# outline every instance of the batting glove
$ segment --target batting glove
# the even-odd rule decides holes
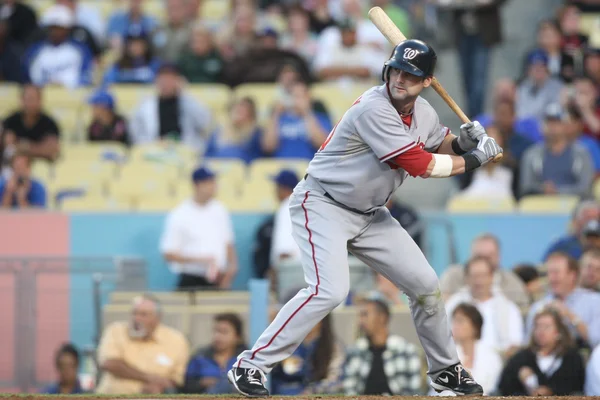
[[[473,149],[477,147],[478,143],[483,135],[486,135],[486,132],[483,126],[477,121],[473,121],[460,126],[460,134],[458,138],[458,144],[463,151],[468,151]]]
[[[480,163],[480,165],[484,165],[491,161],[495,157],[499,154],[503,153],[503,149],[496,143],[495,139],[491,138],[485,134],[480,137],[479,141],[475,149],[473,149],[471,153],[477,158]]]

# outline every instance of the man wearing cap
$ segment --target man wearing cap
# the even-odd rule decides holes
[[[594,166],[588,151],[580,144],[576,142],[570,142],[565,127],[563,112],[559,104],[551,104],[546,110],[543,127],[544,142],[533,145],[525,153],[521,162],[520,189],[520,196],[536,194],[564,194],[585,197],[589,193],[594,176]]]
[[[55,5],[48,10],[43,18],[42,23],[48,27],[47,38],[35,44],[28,49],[24,57],[25,75],[31,83],[38,85],[55,84],[73,88],[92,84],[93,60],[93,55],[87,46],[70,38],[71,32],[75,22],[73,12],[68,8],[61,5]]]
[[[130,145],[130,140],[127,129],[127,123],[123,117],[115,113],[114,97],[107,91],[101,90],[94,93],[88,100],[88,104],[92,106],[92,121],[88,129],[88,140],[92,142],[97,141],[109,141],[120,142],[126,145]]]
[[[229,213],[221,203],[215,199],[216,188],[215,175],[209,168],[201,167],[193,171],[192,178],[194,190],[192,198],[185,201],[168,214],[160,245],[160,249],[165,259],[170,265],[171,270],[179,275],[178,289],[191,290],[201,288],[214,288],[229,289],[237,271],[237,256],[235,250],[232,222]]]
[[[546,109],[549,105],[558,101],[563,85],[559,79],[551,77],[548,67],[549,60],[547,54],[542,50],[535,50],[527,55],[527,77],[519,86],[517,90],[516,103],[517,119],[534,118],[541,122],[544,118]]]

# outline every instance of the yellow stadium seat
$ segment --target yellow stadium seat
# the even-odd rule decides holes
[[[510,198],[484,198],[460,196],[456,196],[450,200],[447,206],[447,211],[451,213],[510,213],[514,211],[515,207],[514,199]]]
[[[81,133],[83,129],[80,125],[79,112],[78,108],[57,107],[53,108],[50,108],[50,114],[56,121],[61,131],[61,141],[65,141],[68,142],[79,133]]]
[[[20,101],[20,90],[18,85],[4,82],[0,84],[0,99],[3,99],[0,102],[0,118],[2,119],[15,111],[19,107]]]
[[[203,0],[201,7],[201,16],[203,20],[214,21],[220,21],[227,18],[230,13],[230,2],[221,0]]]
[[[125,116],[129,116],[140,104],[145,98],[155,93],[155,88],[151,85],[132,85],[128,84],[126,85],[112,85],[110,90],[114,97],[117,111]]]
[[[308,160],[300,159],[276,159],[264,158],[255,160],[250,166],[248,178],[252,180],[259,179],[265,179],[269,180],[283,169],[290,169],[296,172],[298,179],[302,179],[306,172],[308,165]]]
[[[223,84],[191,84],[186,91],[200,103],[205,105],[210,108],[213,114],[225,112],[232,96],[230,88]]]
[[[581,16],[579,29],[581,34],[588,36],[593,35],[596,31],[600,29],[600,13],[583,13]]]
[[[169,142],[164,143],[154,143],[143,145],[138,145],[133,147],[130,154],[130,161],[138,163],[140,162],[170,165],[184,168],[199,161],[199,153],[194,149],[181,143]]]
[[[55,164],[52,171],[53,180],[65,184],[89,184],[114,178],[116,166],[114,163],[81,159],[74,159],[70,160],[64,159]]]
[[[252,97],[256,105],[259,122],[268,117],[269,113],[277,98],[277,88],[276,84],[262,83],[248,83],[237,86],[234,90],[234,96],[237,100],[242,97]]]
[[[254,212],[274,212],[278,206],[278,202],[276,198],[275,183],[268,179],[251,179],[245,184],[241,200],[241,211]]]
[[[594,198],[598,201],[600,201],[600,179],[596,179],[596,180],[593,185],[593,194]]]
[[[108,20],[113,12],[119,9],[124,9],[123,5],[124,5],[122,1],[108,0],[104,0],[100,1],[96,0],[85,0],[80,2],[81,4],[93,8],[97,9],[101,14],[104,20]]]
[[[149,163],[129,163],[119,172],[119,178],[111,181],[109,190],[110,194],[119,198],[124,198],[129,200],[134,207],[137,207],[146,196],[170,196],[175,197],[175,188],[179,179],[177,169],[171,166]]]
[[[63,145],[61,148],[61,155],[63,159],[70,161],[78,161],[83,160],[92,162],[93,161],[117,161],[125,158],[128,152],[127,147],[122,144],[115,142],[92,142],[92,143],[73,145]]]
[[[45,182],[49,181],[53,175],[53,171],[54,165],[44,160],[38,160],[33,160],[32,169],[32,176],[35,178]]]
[[[78,111],[82,108],[87,106],[87,99],[93,90],[89,88],[83,88],[69,89],[62,86],[50,85],[43,88],[43,105],[46,110],[50,110],[51,115],[56,109],[65,108]]]
[[[126,200],[111,198],[107,198],[102,196],[89,194],[91,195],[76,197],[68,197],[63,200],[60,206],[61,211],[78,212],[90,212],[113,211],[128,211],[132,209],[132,206]]]
[[[144,3],[144,11],[148,14],[156,18],[160,22],[164,22],[166,19],[166,13],[164,0],[149,0]]]
[[[358,83],[354,83],[345,85],[338,83],[333,82],[329,83],[318,83],[312,86],[311,93],[313,99],[322,101],[326,107],[333,124],[337,122],[358,97],[362,95],[366,90],[373,86],[372,84]]]
[[[578,196],[560,195],[532,195],[530,196],[526,196],[520,199],[518,206],[519,211],[525,213],[541,213],[545,214],[550,213],[556,213],[560,214],[571,213],[576,207],[580,200]]]
[[[242,194],[243,186],[240,186],[233,181],[229,181],[227,176],[217,176],[217,190],[216,199],[220,201],[230,212],[245,211]],[[181,178],[175,188],[177,204],[193,197],[193,187],[190,178]]]
[[[177,198],[170,196],[151,195],[153,196],[142,196],[137,199],[135,206],[136,211],[143,212],[168,212],[175,208],[180,203]]]

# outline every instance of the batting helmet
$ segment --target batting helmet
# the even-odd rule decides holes
[[[385,62],[382,72],[382,80],[387,82],[389,75],[389,71],[390,67],[405,71],[411,74],[421,77],[433,76],[437,60],[437,55],[431,46],[422,41],[409,39],[398,44],[395,48],[389,60]]]

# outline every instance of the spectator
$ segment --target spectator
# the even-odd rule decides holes
[[[268,278],[267,274],[271,271],[270,255],[271,253],[274,222],[275,215],[269,215],[258,228],[255,232],[252,256],[254,277],[262,279]]]
[[[583,117],[576,105],[572,104],[567,104],[567,117],[565,122],[567,135],[570,142],[571,141],[576,142],[586,149],[590,156],[592,161],[596,176],[600,171],[600,143],[596,137],[583,134],[584,125]]]
[[[481,341],[497,352],[511,354],[523,341],[523,319],[520,311],[516,304],[500,293],[493,293],[493,267],[488,258],[476,257],[468,261],[465,266],[465,272],[467,287],[451,296],[446,302],[446,315],[452,315],[456,307],[463,302],[474,305],[483,317],[483,328],[481,332]]]
[[[183,80],[177,67],[172,64],[164,64],[158,69],[156,83],[157,95],[146,98],[134,112],[129,129],[133,142],[137,144],[154,142],[168,139],[180,141],[186,145],[198,150],[203,149],[211,128],[211,117],[209,109],[199,103],[190,95],[186,93],[183,87]]]
[[[596,292],[600,292],[600,250],[596,249],[591,249],[584,253],[580,261],[581,278],[580,279],[580,286],[585,289],[591,290]]]
[[[0,19],[0,82],[13,82],[20,83],[23,81],[23,77],[20,60],[20,50],[17,43],[9,36],[9,30],[8,21]]]
[[[586,50],[584,62],[584,67],[586,76],[591,79],[598,89],[600,90],[600,48],[592,47],[588,47]]]
[[[71,344],[63,344],[58,350],[55,357],[55,365],[58,377],[58,381],[43,389],[41,393],[54,395],[63,394],[83,394],[84,392],[78,378],[78,370],[80,363],[80,356],[76,347]]]
[[[107,38],[113,48],[117,49],[121,48],[122,40],[129,35],[138,35],[143,32],[153,33],[158,24],[156,20],[153,16],[144,13],[143,8],[143,4],[144,0],[128,0],[128,6],[127,10],[116,10],[109,18],[107,29]]]
[[[102,44],[104,41],[105,31],[105,27],[103,19],[97,7],[85,4],[81,4],[79,0],[56,0],[57,4],[67,7],[71,10],[75,18],[75,23],[91,32],[97,42]]]
[[[562,38],[560,28],[557,22],[553,20],[543,20],[538,26],[538,32],[537,43],[540,49],[544,51],[548,58],[548,68],[549,72],[552,77],[559,78],[566,82],[571,82],[575,75],[575,61],[573,56],[562,51],[561,44]]]
[[[245,97],[236,101],[230,106],[229,115],[224,127],[212,134],[207,144],[205,155],[206,158],[237,158],[249,164],[254,160],[261,157],[262,153],[260,145],[262,130],[257,124],[257,118],[256,105],[251,97]]]
[[[212,33],[201,23],[196,23],[192,29],[190,44],[188,49],[183,52],[179,57],[178,64],[181,69],[182,73],[190,83],[216,83],[222,80],[223,61],[220,54],[216,49]]]
[[[513,198],[513,171],[507,167],[499,163],[492,162],[473,172],[473,177],[471,182],[467,188],[463,190],[460,196],[473,197]],[[489,136],[495,139],[499,146],[504,147],[505,143],[503,138],[496,127],[492,125],[487,127],[486,131]]]
[[[470,258],[480,257],[487,257],[494,269],[493,286],[494,293],[500,293],[514,302],[522,309],[529,306],[529,299],[524,285],[517,275],[510,270],[501,268],[500,263],[500,243],[497,237],[491,234],[483,234],[472,240]],[[462,266],[451,266],[445,271],[440,280],[440,285],[442,296],[446,299],[463,288],[466,284],[464,269]]]
[[[543,257],[544,262],[552,252],[563,252],[576,259],[580,258],[583,252],[583,245],[585,241],[584,230],[589,221],[600,219],[600,205],[594,201],[588,200],[580,203],[574,211],[570,224],[570,233],[550,245]]]
[[[390,212],[390,213],[403,227],[419,247],[423,247],[423,239],[424,227],[417,212],[410,206],[394,199],[392,196],[386,204],[386,206]]]
[[[306,9],[299,5],[293,5],[287,9],[288,27],[288,31],[280,38],[280,45],[282,49],[296,52],[298,54],[303,57],[306,62],[310,64],[317,54],[318,42],[316,35],[310,31],[310,14]]]
[[[590,250],[596,250],[600,249],[600,221],[596,220],[590,220],[583,229],[582,233],[583,239],[582,244],[584,252]]]
[[[335,25],[336,24],[335,20],[332,16],[329,7],[329,0],[316,0],[309,3],[304,4],[309,12],[310,22],[310,31],[316,34],[319,34],[327,28]]]
[[[230,23],[225,25],[217,34],[217,45],[221,54],[225,60],[229,61],[241,56],[247,55],[255,43],[258,30],[256,13],[255,9],[250,6],[240,6],[235,8],[232,14],[232,19]]]
[[[46,195],[46,191],[41,182],[31,177],[31,159],[24,154],[16,153],[13,157],[11,165],[12,173],[10,178],[0,178],[0,194],[1,208],[7,209],[45,208],[47,203]]]
[[[499,385],[500,395],[505,396],[534,395],[536,396],[571,395],[583,392],[584,376],[585,372],[583,360],[574,346],[572,337],[568,330],[557,313],[547,308],[535,314],[533,321],[534,327],[529,345],[508,360],[501,374]]]
[[[216,314],[213,319],[213,332],[211,345],[196,352],[188,364],[185,379],[185,385],[182,392],[200,394],[223,394],[236,392],[228,381],[226,372],[231,369],[236,360],[236,356],[245,348],[244,340],[243,325],[242,321],[236,313]]]
[[[60,145],[59,140],[60,132],[59,128],[53,118],[42,111],[42,89],[32,85],[26,85],[22,87],[21,98],[21,109],[7,117],[4,121],[3,143],[5,151],[5,157],[9,156],[17,150],[28,155],[33,158],[41,158],[52,161],[58,158],[60,150]]]
[[[308,334],[304,340],[292,355],[275,367],[271,374],[272,378],[272,394],[287,396],[300,395],[337,393],[341,387],[341,375],[345,357],[344,350],[336,341],[332,323],[332,316],[328,313]]]
[[[314,63],[314,70],[319,79],[325,81],[329,80],[348,79],[354,81],[368,80],[381,72],[381,64],[379,59],[370,46],[366,44],[359,44],[357,41],[357,28],[354,22],[347,20],[339,25],[341,41],[330,45],[326,47],[324,46],[319,47]]]
[[[47,40],[40,41],[30,47],[25,54],[24,65],[28,80],[36,85],[57,84],[71,88],[92,84],[92,77],[93,67],[91,50],[85,45],[70,38],[71,32],[74,25],[74,17],[70,9],[63,6],[57,5],[50,8],[44,16],[43,22],[48,28],[48,36]]]
[[[600,346],[597,346],[590,356],[587,366],[586,370],[585,383],[585,396],[600,396]]]
[[[292,100],[289,104],[277,103],[268,122],[262,142],[262,148],[264,152],[277,158],[298,158],[311,159],[317,150],[321,146],[332,127],[328,117],[324,114],[312,110],[310,94],[307,85],[301,82],[297,82],[293,85],[292,94]]]
[[[581,13],[576,6],[567,4],[559,11],[559,22],[562,34],[562,50],[574,57],[581,57],[583,50],[587,44],[588,38],[580,33],[581,20],[580,15]]]
[[[485,396],[495,393],[500,374],[502,370],[502,359],[495,349],[485,344],[481,339],[482,331],[485,321],[481,314],[475,306],[465,303],[461,303],[456,306],[452,314],[452,334],[457,345],[457,349],[460,360],[463,366],[469,370],[473,376],[483,387]]]
[[[401,290],[392,283],[389,279],[378,273],[374,273],[375,289],[372,293],[367,295],[370,297],[379,297],[391,305],[404,305],[408,304]],[[365,298],[359,294],[350,299],[355,303],[359,303]]]
[[[359,326],[365,337],[360,338],[347,355],[344,371],[343,388],[346,396],[367,395],[414,395],[419,393],[422,387],[421,374],[421,361],[418,349],[403,338],[389,333],[390,310],[386,303],[377,299],[367,299],[360,305],[359,314]]]
[[[193,198],[185,201],[169,213],[161,241],[160,249],[165,259],[170,265],[172,271],[179,274],[178,288],[185,290],[203,287],[229,289],[237,271],[237,257],[234,245],[232,222],[229,214],[223,205],[214,198],[216,193],[215,173],[206,168],[202,167],[195,170],[192,175],[194,190]]]
[[[103,79],[104,85],[133,83],[131,84],[148,84],[154,82],[160,65],[159,61],[153,56],[150,40],[148,36],[142,33],[138,35],[127,34],[119,60],[111,67],[106,72]]]
[[[189,42],[191,35],[191,25],[189,16],[187,13],[187,7],[186,0],[167,0],[165,3],[165,10],[167,17],[167,21],[165,25],[159,28],[157,32],[154,34],[153,43],[158,55],[161,60],[171,63],[176,62],[179,56],[185,49]]]
[[[543,120],[549,106],[556,102],[560,95],[562,87],[562,82],[555,78],[551,77],[548,67],[549,58],[543,50],[534,50],[528,54],[526,61],[527,71],[526,78],[522,81],[517,90],[516,108],[517,114],[517,118],[521,119],[528,118],[534,118],[539,121]]]
[[[371,3],[372,7],[378,6],[384,10],[397,27],[399,27],[406,37],[411,37],[415,36],[412,34],[413,30],[411,24],[411,17],[407,11],[405,11],[406,4],[399,5],[398,1],[386,0],[372,0]]]
[[[594,168],[590,155],[584,147],[578,143],[570,142],[568,136],[564,119],[560,106],[554,104],[547,110],[543,129],[545,139],[544,143],[539,143],[529,148],[524,155],[521,163],[520,190],[520,195],[545,194],[549,195],[564,194],[583,197],[587,196],[590,190],[594,174]]]
[[[533,265],[527,264],[521,264],[513,267],[513,272],[522,280],[525,285],[528,294],[530,299],[530,304],[532,304],[543,296],[543,289],[544,291],[542,280],[537,268]]]
[[[151,394],[172,393],[183,384],[186,365],[188,361],[189,353],[188,344],[183,334],[177,330],[162,324],[161,319],[161,305],[155,297],[148,295],[144,295],[134,298],[131,320],[115,322],[106,327],[103,332],[97,352],[98,363],[103,373],[96,390],[100,394]]]
[[[0,20],[3,20],[7,22],[9,28],[8,37],[17,43],[17,44],[21,49],[25,47],[29,40],[32,33],[36,31],[38,27],[36,13],[29,5],[22,1],[16,0],[2,0],[0,3]]]
[[[600,294],[578,287],[579,275],[579,267],[576,260],[563,253],[556,252],[551,254],[546,261],[546,267],[548,276],[549,292],[543,299],[533,304],[528,314],[526,328],[527,336],[532,332],[536,313],[545,306],[549,306],[558,312],[577,340],[579,347],[594,347],[600,343],[600,310],[597,305],[600,304]]]
[[[570,95],[567,101],[567,105],[572,107],[580,114],[584,124],[582,131],[584,134],[594,138],[597,143],[600,138],[600,99],[598,90],[591,79],[584,77],[575,79],[573,90],[570,91]]]
[[[88,129],[88,141],[93,142],[119,142],[130,146],[130,138],[127,129],[127,122],[123,117],[115,112],[115,105],[113,96],[107,91],[100,90],[94,93],[87,102],[92,106],[92,121]]]

